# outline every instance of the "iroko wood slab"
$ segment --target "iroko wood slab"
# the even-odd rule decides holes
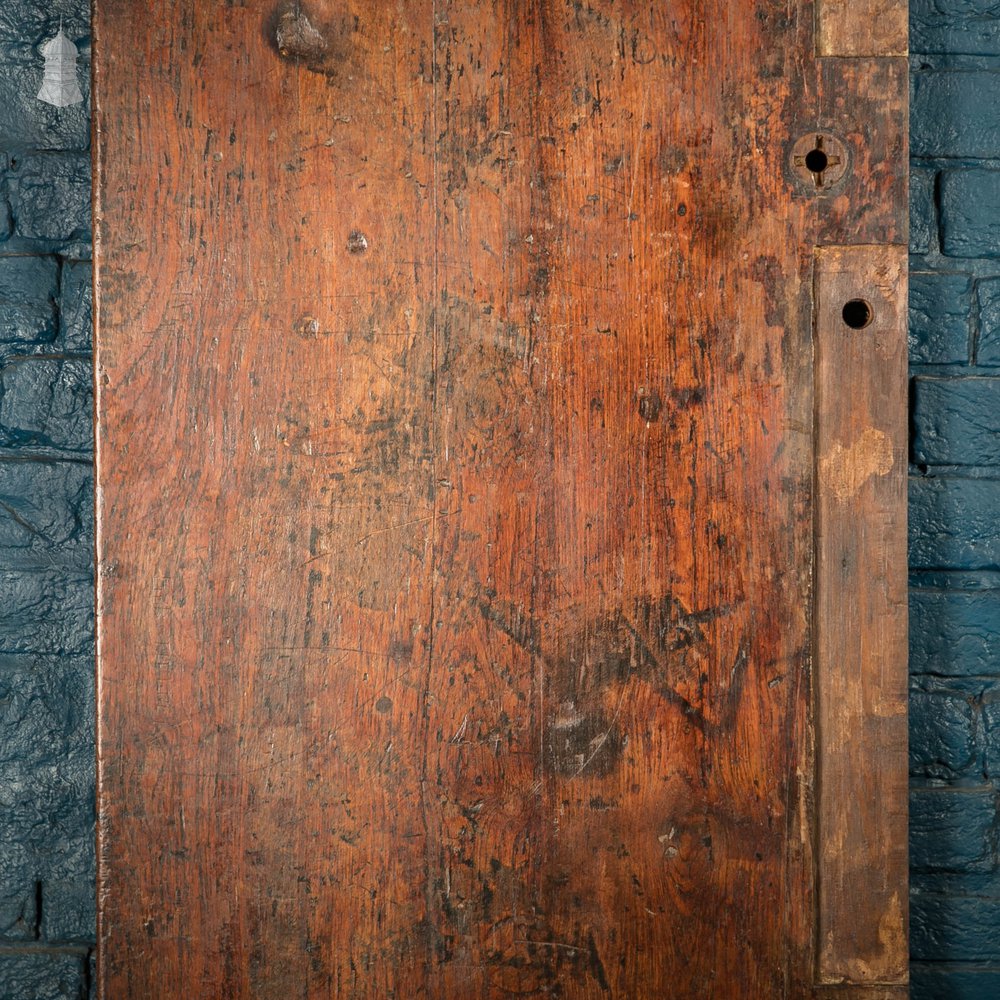
[[[902,359],[906,196],[906,68],[894,38],[858,57],[859,24],[844,4],[778,0],[593,1],[348,0],[209,2],[95,0],[99,719],[99,987],[102,998],[433,1000],[898,997],[905,991],[904,573]],[[875,312],[863,329],[845,325],[842,301],[859,298]]]

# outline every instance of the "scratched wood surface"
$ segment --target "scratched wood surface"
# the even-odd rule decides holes
[[[816,430],[813,355],[814,246],[905,242],[905,67],[901,58],[820,59],[810,2],[459,2],[452,0],[189,3],[95,0],[99,751],[99,987],[102,997],[407,1000],[812,997],[817,982],[853,982],[819,963],[812,655]],[[845,176],[825,188],[790,152],[793,141],[816,134],[841,153]],[[879,790],[844,782],[862,810],[884,810]],[[897,969],[856,981],[897,981]]]

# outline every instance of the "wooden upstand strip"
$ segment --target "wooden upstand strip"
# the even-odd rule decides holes
[[[905,364],[906,248],[901,246],[825,247],[817,251],[815,280],[816,384],[817,426],[815,659],[818,767],[819,982],[891,983],[905,981],[907,969],[906,899],[899,896],[907,865],[906,712],[906,445]]]

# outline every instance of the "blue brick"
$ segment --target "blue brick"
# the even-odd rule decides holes
[[[0,917],[15,918],[4,935],[7,940],[39,940],[57,943],[91,941],[94,935],[95,907],[93,878],[95,825],[92,792],[93,777],[71,784],[66,781],[56,784],[48,773],[27,771],[22,775],[12,774],[12,789],[0,789],[0,802],[5,808],[9,800],[37,796],[38,802],[32,810],[16,809],[2,820],[5,828],[0,838]]]
[[[914,380],[913,403],[913,456],[917,463],[928,465],[979,465],[988,466],[1000,464],[1000,377],[976,377],[963,378],[919,377]]]
[[[83,1000],[86,996],[86,955],[43,951],[38,950],[24,954],[0,954],[0,996],[5,1000]]]
[[[1000,518],[996,515],[1000,507],[1000,481],[943,477],[913,477],[910,482],[909,498],[910,566],[916,569],[989,569],[1000,565]]]
[[[90,135],[89,120],[85,105],[77,105],[59,109],[38,101],[36,96],[41,83],[43,61],[40,54],[33,54],[30,60],[5,58],[3,62],[4,74],[2,89],[4,100],[0,101],[0,134],[8,147],[29,148],[43,148],[57,150],[88,150]],[[78,78],[82,92],[87,98],[90,88],[88,61],[80,59]],[[11,52],[10,46],[0,46],[0,57]],[[6,1],[0,5],[0,11],[6,6]]]
[[[92,774],[86,787],[82,784],[74,786],[66,794],[77,797],[81,810],[73,816],[73,828],[60,830],[49,845],[39,845],[36,850],[36,859],[41,879],[42,915],[39,927],[41,939],[48,941],[90,943],[94,938],[96,919],[94,872],[96,865],[96,825],[92,791],[94,780]]]
[[[92,266],[90,261],[66,261],[62,267],[59,294],[59,338],[61,349],[68,351],[90,351],[92,342]]]
[[[932,872],[989,872],[995,869],[995,830],[997,823],[997,793],[992,787],[974,788],[923,788],[910,791],[910,861],[912,869]]]
[[[9,362],[0,372],[0,441],[10,446],[53,447],[70,452],[89,452],[92,448],[92,371],[90,362],[82,359],[25,358]]]
[[[89,155],[84,154],[44,153],[28,156],[19,161],[7,180],[15,219],[15,233],[24,238],[59,244],[82,238],[89,239],[91,182]]]
[[[945,157],[995,157],[1000,146],[1000,71],[940,69],[916,71],[912,75],[911,126],[911,153],[916,156]]]
[[[21,46],[27,52],[34,52],[39,43],[57,31],[61,23],[69,37],[86,36],[89,26],[87,15],[88,6],[78,0],[5,0],[0,6],[0,44],[6,47]]]
[[[92,556],[92,473],[89,466],[91,377],[87,363],[73,355],[88,354],[91,344],[89,104],[57,109],[35,99],[44,67],[39,47],[62,26],[80,48],[77,78],[85,97],[89,95],[89,12],[85,0],[5,0],[0,3],[0,311],[0,943],[0,1000],[83,1000],[93,982],[94,896],[94,736]],[[62,452],[72,461],[53,461]]]
[[[93,571],[93,473],[89,466],[72,462],[0,462],[0,599],[0,648],[22,652],[72,650],[89,641],[90,617],[85,589]],[[37,628],[31,625],[31,614],[37,614]]]
[[[49,572],[8,570],[0,568],[0,654],[81,654],[88,651],[93,641],[93,574],[70,575],[67,571]]]
[[[39,930],[40,914],[37,904],[38,891],[37,868],[34,854],[28,845],[17,836],[17,832],[12,825],[0,821],[0,941],[34,941]]]
[[[972,283],[970,275],[964,273],[911,271],[909,283],[909,353],[911,362],[932,364],[967,363],[969,358],[970,319],[972,310]]]
[[[94,816],[93,790],[94,772],[93,672],[91,658],[44,659],[0,657],[0,763],[5,779],[0,789],[0,808],[4,813],[0,832],[0,854],[18,859],[15,867],[0,866],[0,909],[7,900],[40,894],[42,901],[40,923],[34,928],[36,935],[51,941],[86,940],[91,936],[94,911],[92,884]]]
[[[953,54],[1000,55],[1000,24],[996,0],[910,0],[911,52],[923,54]]]
[[[1000,779],[1000,692],[994,689],[984,693],[982,713],[983,717],[984,734],[983,738],[986,750],[985,769],[987,777],[991,780]]]
[[[93,761],[90,757],[94,726],[91,709],[93,702],[92,662],[90,657],[22,657],[0,656],[0,752],[0,762],[14,766],[18,775],[25,769],[52,768],[66,761],[70,765],[56,780],[87,783],[93,776]],[[45,810],[38,800],[23,798],[12,809],[22,809],[33,815]],[[9,783],[0,795],[10,795],[13,790]],[[82,800],[89,804],[90,798],[85,795]]]
[[[29,148],[86,150],[89,145],[89,23],[87,5],[75,0],[5,0],[0,5],[0,60],[3,66],[3,78],[0,82],[0,132],[6,148]],[[64,108],[55,108],[36,99],[45,63],[39,48],[59,29],[60,20],[67,35],[77,44],[79,51],[77,79],[85,99],[84,103]]]
[[[946,255],[958,258],[1000,258],[1000,171],[984,169],[946,170],[941,177],[941,232],[942,250]]]
[[[966,895],[950,892],[922,891],[918,889],[911,893],[911,955],[913,959],[929,961],[948,960],[983,962],[1000,961],[1000,935],[996,932],[1000,924],[1000,899],[991,894]]]
[[[909,598],[910,610],[910,670],[912,674],[926,673],[953,676],[968,676],[1000,674],[1000,590],[954,591],[911,589]]]
[[[11,461],[0,463],[0,563],[8,571],[72,571],[74,576],[90,571],[92,564],[93,509],[92,497],[93,475],[89,465],[66,462],[43,462]]]
[[[1000,277],[981,280],[977,286],[978,323],[979,328],[978,341],[976,347],[976,363],[981,366],[1000,366]]]
[[[909,247],[912,254],[926,254],[938,248],[938,223],[934,192],[937,175],[936,171],[922,168],[916,163],[911,165],[910,190],[910,218]]]
[[[0,257],[0,344],[43,344],[53,341],[57,332],[57,308],[59,267],[55,258],[48,256]]]
[[[1000,995],[1000,966],[977,966],[971,967],[948,963],[924,963],[916,962],[911,964],[911,1000],[996,1000]]]
[[[960,693],[936,691],[912,691],[909,698],[910,760],[911,773],[930,778],[949,779],[981,771],[975,730],[978,720],[970,701]]]

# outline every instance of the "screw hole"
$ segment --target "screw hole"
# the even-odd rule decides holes
[[[826,170],[829,164],[829,160],[827,154],[821,149],[817,147],[813,149],[806,154],[804,159],[805,165],[809,171],[815,174],[819,174]]]
[[[868,326],[873,318],[872,308],[867,302],[861,299],[853,299],[845,304],[842,311],[842,317],[845,324],[852,329],[860,330]]]

